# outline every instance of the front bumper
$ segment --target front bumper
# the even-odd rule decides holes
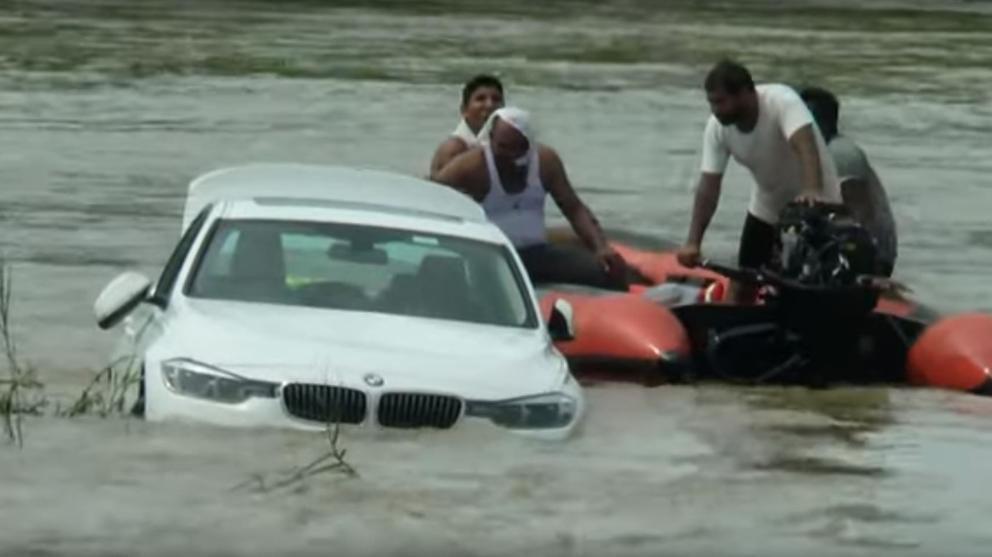
[[[273,390],[274,396],[254,396],[239,402],[219,402],[181,394],[166,386],[160,373],[153,372],[145,376],[146,418],[150,421],[180,420],[234,427],[278,427],[319,432],[338,425],[342,431],[371,432],[399,429],[451,429],[470,424],[510,431],[523,436],[551,440],[568,438],[585,415],[585,403],[582,391],[577,382],[569,378],[558,391],[544,395],[567,397],[571,401],[569,418],[548,427],[514,427],[505,425],[506,419],[494,419],[491,411],[479,412],[478,408],[498,406],[501,401],[471,399],[435,392],[392,391],[373,388],[363,389],[337,387],[308,383],[281,383]]]

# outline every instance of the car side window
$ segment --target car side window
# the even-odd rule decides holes
[[[233,260],[241,238],[241,231],[237,228],[222,225],[213,232],[208,253],[204,256],[203,268],[198,272],[203,274],[206,279],[227,278],[231,277]]]
[[[179,241],[169,258],[155,287],[152,298],[163,303],[167,303],[186,257],[195,239],[198,235],[212,207],[208,205],[197,215]]]

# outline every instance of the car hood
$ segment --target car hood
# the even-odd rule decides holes
[[[367,387],[366,376],[373,373],[383,379],[383,390],[443,391],[464,396],[508,397],[560,388],[567,368],[543,330],[483,325],[443,320],[361,312],[186,299],[170,317],[155,352],[159,358],[185,357],[258,380],[287,381]]]

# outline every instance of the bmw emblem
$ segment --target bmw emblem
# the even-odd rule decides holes
[[[368,373],[363,376],[363,378],[366,384],[372,387],[381,387],[384,383],[384,379],[380,375],[373,373]]]

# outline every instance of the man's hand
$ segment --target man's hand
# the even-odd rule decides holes
[[[818,192],[803,192],[796,197],[794,201],[799,204],[809,206],[815,205],[817,203],[825,201],[822,195]]]
[[[700,246],[692,244],[687,244],[679,249],[676,254],[676,258],[680,264],[686,267],[691,268],[698,266],[701,261],[701,253]]]
[[[595,256],[611,279],[618,281],[624,280],[627,274],[627,266],[626,262],[619,253],[615,251],[612,247],[606,246],[596,251]]]

